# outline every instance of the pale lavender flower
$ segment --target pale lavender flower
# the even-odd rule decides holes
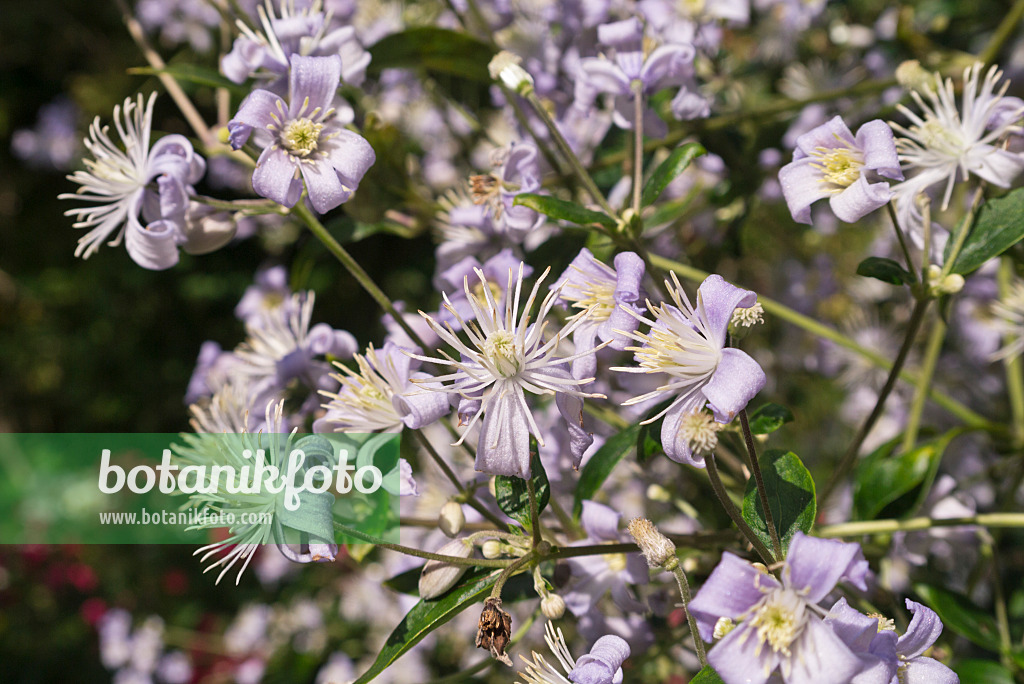
[[[561,287],[559,298],[563,303],[577,310],[576,315],[585,317],[585,321],[574,331],[573,338],[577,353],[596,348],[598,338],[614,349],[622,351],[631,342],[627,334],[637,329],[638,319],[626,312],[631,309],[637,315],[644,311],[635,304],[643,299],[641,283],[645,272],[643,260],[633,252],[623,252],[615,256],[613,269],[597,260],[588,249],[583,248],[552,288]],[[572,375],[576,378],[592,377],[596,374],[597,362],[595,354],[577,358],[572,365]]]
[[[337,393],[323,391],[323,395],[332,400],[323,406],[328,412],[314,424],[314,430],[362,433],[379,431],[398,432],[404,428],[419,429],[450,413],[451,407],[446,394],[426,389],[432,376],[417,370],[420,363],[406,353],[415,350],[400,347],[392,342],[387,342],[379,352],[371,344],[364,355],[354,355],[358,372],[336,362],[335,366],[343,372],[331,376],[342,384]]]
[[[506,248],[488,259],[482,264],[473,256],[466,257],[439,273],[437,279],[440,290],[451,293],[447,301],[463,320],[472,320],[476,315],[462,286],[467,278],[474,280],[476,271],[482,272],[496,298],[498,306],[505,304],[502,298],[504,294],[503,286],[507,279],[510,270],[515,271],[522,262],[524,278],[532,276],[534,269],[514,255],[511,248]],[[456,316],[443,307],[435,317],[441,323],[449,325],[458,330],[460,325]]]
[[[322,0],[315,0],[304,7],[296,7],[294,0],[281,0],[279,4],[279,17],[271,0],[266,0],[265,6],[256,6],[260,27],[254,30],[242,21],[236,22],[241,34],[235,41],[232,50],[221,59],[221,70],[232,82],[241,83],[262,69],[283,79],[289,70],[289,63],[293,56],[337,56],[342,62],[340,77],[346,84],[358,86],[364,81],[366,68],[371,60],[350,25],[330,30],[331,11],[324,13]],[[277,90],[279,85],[272,83],[269,90]]]
[[[374,151],[367,141],[358,134],[344,128],[336,118],[332,103],[341,77],[341,60],[337,57],[306,57],[294,56],[289,73],[289,106],[281,97],[267,90],[254,90],[242,103],[233,120],[228,123],[231,145],[238,150],[256,129],[255,142],[264,148],[252,177],[253,187],[257,194],[289,207],[295,206],[301,196],[304,179],[310,201],[317,212],[325,213],[348,200],[375,159]]]
[[[80,140],[77,130],[77,122],[80,112],[74,102],[64,96],[59,96],[39,110],[37,120],[34,127],[15,130],[11,137],[11,152],[31,167],[46,169],[68,170],[80,149]]]
[[[899,659],[896,652],[897,637],[891,621],[865,615],[849,606],[845,598],[841,598],[829,611],[823,622],[848,646],[860,662],[860,671],[850,680],[852,684],[889,684],[897,674]]]
[[[220,23],[220,15],[214,7],[204,0],[140,0],[135,9],[139,21],[146,30],[152,32],[160,31],[160,40],[168,46],[175,46],[182,43],[190,43],[197,52],[208,52],[212,46],[212,29]]]
[[[895,138],[889,126],[881,120],[870,121],[861,126],[855,138],[840,116],[836,117],[797,138],[793,161],[779,170],[779,181],[794,221],[811,224],[810,204],[828,196],[833,213],[841,220],[852,223],[888,203],[893,196],[888,182],[879,177],[903,181],[896,149]]]
[[[1003,74],[995,65],[990,68],[979,83],[983,65],[975,64],[964,70],[961,109],[957,109],[956,97],[952,79],[943,79],[938,75],[919,92],[912,89],[911,95],[923,115],[919,115],[902,105],[897,108],[912,122],[909,128],[893,123],[893,127],[904,136],[897,141],[901,161],[910,178],[894,190],[904,210],[900,216],[910,218],[914,226],[914,197],[928,187],[945,181],[941,210],[948,207],[957,178],[965,182],[972,174],[993,185],[1005,188],[1024,170],[1024,155],[1004,149],[1000,143],[1009,136],[1020,134],[1021,128],[1018,124],[1024,107],[1012,108],[1017,102],[1003,98],[1010,82],[997,86]]]
[[[543,221],[544,217],[534,210],[527,207],[514,205],[515,197],[521,193],[533,193],[541,190],[541,175],[538,160],[538,149],[530,143],[518,143],[497,151],[493,155],[495,170],[490,173],[471,177],[470,182],[473,203],[487,207],[490,211],[490,217],[498,231],[505,233],[512,243],[521,244],[527,235]]]
[[[702,435],[682,428],[707,405],[712,408],[716,422],[729,423],[765,385],[766,377],[758,363],[744,352],[726,346],[729,325],[737,308],[752,308],[756,303],[756,293],[733,286],[717,275],[710,275],[699,287],[695,306],[691,304],[673,272],[671,281],[665,284],[674,304],[647,305],[655,320],[630,312],[639,321],[651,327],[648,333],[633,332],[628,335],[642,346],[625,348],[634,352],[639,366],[615,367],[611,370],[632,373],[659,373],[668,375],[668,381],[654,390],[624,402],[625,406],[651,401],[673,399],[668,407],[644,421],[648,424],[664,416],[660,439],[667,455],[678,462],[703,467],[703,454],[694,449],[694,438]]]
[[[245,324],[259,325],[262,321],[266,311],[271,311],[290,302],[291,291],[288,282],[287,270],[281,265],[258,269],[254,278],[254,284],[248,287],[234,310],[235,316]]]
[[[613,600],[620,609],[626,612],[642,612],[645,608],[630,592],[628,585],[647,584],[649,576],[648,566],[642,555],[620,553],[577,557],[566,559],[572,571],[573,582],[563,596],[567,609],[578,617],[589,613],[597,601],[610,592]],[[573,545],[588,545],[629,542],[631,537],[619,530],[620,513],[602,504],[586,500],[582,503],[582,511],[580,520],[587,537]]]
[[[590,652],[574,660],[566,644],[561,630],[554,627],[550,621],[545,624],[545,640],[552,654],[560,667],[550,664],[540,653],[532,652],[533,662],[521,656],[527,666],[526,671],[519,674],[527,684],[613,684],[620,684],[624,681],[621,665],[630,656],[630,646],[621,638],[614,635],[605,635],[596,640]]]
[[[862,590],[866,590],[865,580],[868,568],[858,544],[809,537],[799,532],[792,539],[780,581],[753,565],[728,552],[687,607],[697,621],[700,636],[709,643],[716,632],[728,631],[708,652],[708,662],[727,684],[764,684],[776,670],[787,684],[809,684],[826,681],[836,684],[847,684],[861,669],[863,665],[854,653],[822,620],[823,610],[817,606],[840,580],[845,580]]]
[[[579,63],[579,77],[576,87],[576,106],[589,111],[598,93],[607,93],[615,96],[614,122],[621,128],[632,129],[634,124],[633,101],[638,91],[644,95],[649,95],[668,87],[682,85],[692,78],[695,50],[691,44],[662,45],[649,53],[644,49],[644,36],[643,27],[638,19],[632,18],[598,26],[598,41],[615,52],[613,58],[599,57],[581,59]],[[667,134],[667,126],[650,107],[645,107],[643,123],[644,131],[652,137],[660,138]]]
[[[906,606],[914,616],[905,634],[901,635],[896,644],[896,651],[899,658],[899,671],[891,684],[959,684],[959,678],[952,670],[935,660],[922,655],[931,647],[941,634],[943,626],[941,621],[936,613],[922,604],[906,599]]]
[[[452,382],[439,390],[460,396],[459,416],[467,427],[456,445],[461,443],[479,420],[481,427],[476,457],[476,469],[483,472],[526,478],[530,475],[529,438],[531,434],[543,445],[544,439],[526,401],[526,393],[552,395],[571,432],[571,450],[576,466],[593,438],[582,429],[582,400],[586,397],[602,396],[581,392],[578,387],[593,379],[578,380],[571,377],[566,367],[576,356],[562,357],[558,350],[560,340],[571,334],[580,321],[571,322],[552,337],[545,338],[546,320],[558,293],[552,290],[544,299],[533,324],[532,312],[545,272],[534,286],[520,314],[520,297],[525,266],[521,263],[516,276],[510,269],[504,291],[504,306],[500,308],[483,272],[476,272],[480,287],[471,290],[469,278],[462,284],[475,316],[475,321],[463,320],[444,294],[445,308],[454,316],[468,339],[468,344],[460,339],[450,325],[443,325],[427,314],[420,312],[441,339],[456,350],[460,361],[441,351],[442,359],[414,355],[423,361],[449,366],[455,371],[421,385],[426,389],[434,389],[433,382]]]
[[[100,243],[113,236],[108,245],[117,246],[123,239],[130,257],[144,268],[161,269],[169,266],[169,254],[176,262],[178,245],[188,246],[190,237],[173,222],[165,221],[162,203],[172,192],[177,197],[190,195],[190,186],[201,178],[205,170],[205,161],[193,149],[188,139],[181,135],[166,135],[150,147],[150,142],[154,93],[145,104],[141,94],[136,101],[126,99],[122,108],[114,107],[114,122],[124,150],[110,139],[108,126],[101,127],[99,116],[95,119],[84,143],[95,158],[84,160],[86,168],[67,177],[81,186],[77,192],[60,194],[58,198],[83,200],[93,205],[66,211],[64,215],[77,217],[74,227],[92,229],[79,240],[75,255],[87,258],[99,249]],[[159,193],[147,188],[154,179],[159,179]],[[145,226],[139,221],[140,215],[149,223]]]

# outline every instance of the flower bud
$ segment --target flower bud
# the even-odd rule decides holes
[[[502,544],[497,540],[492,539],[485,541],[481,548],[484,558],[491,559],[496,559],[502,555]]]
[[[550,620],[556,620],[562,618],[565,612],[566,606],[564,601],[558,594],[548,594],[541,599],[541,609],[544,616]]]
[[[673,542],[659,532],[650,520],[643,518],[635,518],[628,525],[628,531],[640,548],[650,568],[673,566],[678,562],[675,553],[676,549]]]
[[[520,66],[522,59],[509,51],[500,51],[491,61],[488,67],[491,77],[496,80],[501,80],[506,87],[520,94],[524,95],[533,90],[534,79]]]
[[[449,500],[441,508],[438,521],[438,528],[447,536],[453,538],[461,532],[465,523],[465,517],[461,505],[454,501]]]
[[[440,596],[453,587],[468,569],[469,565],[455,565],[436,560],[428,560],[424,566],[419,581],[420,599],[427,600]],[[451,541],[436,551],[437,554],[467,558],[472,555],[473,547],[465,538],[459,538]]]

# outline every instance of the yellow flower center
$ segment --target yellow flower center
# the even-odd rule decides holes
[[[610,570],[617,573],[625,570],[627,565],[627,556],[624,554],[618,553],[620,554],[604,554],[603,557],[608,564]]]
[[[780,590],[771,593],[750,619],[750,626],[755,629],[760,643],[756,652],[766,643],[777,653],[781,653],[787,657],[791,656],[790,646],[802,632],[804,604],[801,598],[792,590]]]
[[[520,371],[520,362],[516,347],[514,334],[508,331],[498,330],[490,334],[484,342],[484,354],[502,376],[506,378],[514,377]]]
[[[302,157],[306,157],[317,150],[321,132],[324,125],[305,118],[300,118],[289,121],[282,130],[280,138],[284,148],[294,155]]]
[[[850,186],[860,177],[864,159],[858,151],[846,147],[838,148],[826,148],[822,147],[817,149],[812,153],[819,161],[812,165],[821,170],[823,175],[822,182],[838,186],[836,190],[840,191]]]

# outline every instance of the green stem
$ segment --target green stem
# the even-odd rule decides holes
[[[490,598],[500,599],[502,590],[507,580],[515,574],[523,570],[524,566],[537,559],[537,553],[534,549],[530,552],[509,564],[505,568],[499,575],[491,590]]]
[[[616,544],[601,544],[581,546],[563,547],[552,547],[547,552],[542,555],[542,559],[552,559],[556,560],[573,557],[629,553],[640,553],[639,547],[633,543],[618,543]]]
[[[955,263],[970,232],[977,214],[983,194],[984,187],[979,187],[976,191],[970,205],[970,209],[965,216],[956,235],[955,241],[944,264],[939,281],[940,282],[950,274]]]
[[[766,312],[824,339],[828,339],[836,344],[856,353],[873,364],[887,370],[892,367],[892,363],[880,354],[860,345],[845,335],[821,323],[763,295],[759,295],[758,300]],[[935,403],[963,421],[966,425],[993,431],[1001,431],[1001,426],[991,422],[951,397],[933,388],[928,395]],[[651,255],[651,261],[664,268],[676,272],[679,276],[695,282],[702,282],[709,274],[697,268],[657,255]],[[903,370],[900,374],[901,379],[913,385],[920,384],[919,376]]]
[[[978,59],[988,66],[994,62],[1003,46],[1017,32],[1017,25],[1024,16],[1024,0],[1017,0],[994,32],[988,43],[978,55]]]
[[[930,299],[921,299],[916,301],[908,325],[905,337],[885,383],[879,394],[873,409],[856,434],[854,439],[841,459],[830,480],[818,499],[818,505],[821,506],[835,490],[838,485],[851,469],[867,436],[883,412],[886,401],[893,388],[912,347],[924,318]]]
[[[705,459],[706,469],[713,490],[727,514],[743,535],[766,564],[770,565],[774,562],[772,553],[761,541],[747,524],[738,510],[736,509],[722,483],[717,470],[714,454],[708,454]]]
[[[424,350],[429,348],[395,308],[391,301],[352,256],[335,239],[306,205],[303,201],[299,201],[292,209],[291,213],[301,219],[311,231],[338,260],[371,297],[388,313],[417,346]]]
[[[413,548],[387,542],[379,538],[365,533],[335,521],[334,526],[335,530],[344,534],[374,545],[411,556],[447,563],[453,565],[476,567],[507,568],[515,561],[505,559],[478,559],[432,553]]]
[[[539,511],[534,481],[532,477],[526,478],[529,501],[531,529],[532,531],[532,545],[534,549],[542,542],[539,515]]]
[[[572,170],[594,200],[608,216],[613,217],[618,216],[608,202],[567,142],[535,93],[530,89],[524,96],[547,128],[561,153],[569,164]]]
[[[1024,365],[1019,355],[1003,359],[1008,394],[1011,413],[1011,429],[1015,444],[1019,445],[1024,443]],[[1004,299],[1009,295],[1012,279],[1014,275],[1014,266],[1012,258],[1004,255],[1001,260],[997,277],[1000,298]]]
[[[675,563],[671,570],[676,579],[679,588],[681,599],[695,647],[696,652],[700,663],[702,667],[706,666],[707,662],[704,643],[700,636],[695,616],[692,614],[688,607],[691,600],[691,595],[688,581],[685,573],[678,559],[671,559],[670,557],[669,562],[675,560]]]
[[[895,211],[893,203],[891,202],[886,205],[895,232],[909,270],[915,282],[922,282],[922,277],[918,273],[898,221]],[[927,255],[927,244],[925,252]]]
[[[936,316],[930,333],[920,374],[921,382],[916,388],[902,444],[902,453],[906,453],[914,447],[917,437],[925,403],[931,384],[947,328],[945,323],[941,316]]]
[[[889,519],[843,523],[818,527],[815,534],[822,537],[848,537],[918,531],[941,527],[978,526],[989,528],[1024,528],[1024,513],[988,513],[965,517],[940,519],[925,517],[918,517],[906,519]]]
[[[412,432],[437,465],[457,489],[466,504],[478,511],[482,516],[497,526],[500,530],[508,531],[508,525],[475,499],[473,492],[469,491],[422,431],[417,429]]]
[[[641,208],[641,193],[643,173],[643,109],[644,105],[643,90],[643,83],[638,79],[631,84],[634,102],[634,156],[633,171],[632,208],[635,215],[639,215]]]
[[[779,561],[783,560],[782,547],[773,518],[763,477],[758,461],[756,449],[745,409],[740,411],[740,419],[748,456],[748,461],[755,480],[756,487],[763,510],[766,525],[771,539],[775,560]]]

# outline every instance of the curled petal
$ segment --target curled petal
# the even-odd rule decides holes
[[[280,118],[287,110],[286,104],[282,98],[266,90],[259,89],[253,91],[243,101],[233,119],[228,123],[229,139],[232,147],[237,150],[245,144],[254,128],[265,129],[271,125],[277,125],[281,123]]]
[[[925,652],[938,639],[944,626],[936,613],[922,604],[906,599],[906,605],[913,615],[911,622],[905,634],[899,638],[896,648],[899,654],[907,658],[915,658]]]
[[[895,180],[902,181],[904,177],[900,165],[893,132],[890,126],[882,120],[873,120],[862,125],[856,134],[856,145],[862,152],[865,168],[876,171],[881,176]]]
[[[164,270],[177,264],[179,260],[178,244],[181,234],[178,224],[174,221],[160,220],[151,223],[144,227],[134,218],[130,218],[125,234],[125,246],[131,258],[142,267],[152,270]]]
[[[840,193],[831,196],[830,205],[837,218],[848,223],[854,223],[864,216],[888,203],[892,196],[888,182],[869,183],[865,176],[861,175],[857,180]]]
[[[829,196],[822,178],[820,170],[812,166],[813,158],[809,157],[802,157],[782,167],[779,172],[779,182],[789,209],[794,220],[799,223],[810,224],[811,220],[810,206],[816,201]]]
[[[729,283],[716,273],[707,277],[698,289],[698,298],[703,307],[708,326],[715,338],[715,342],[720,346],[725,345],[728,328],[734,312],[737,307],[746,308],[752,307],[756,302],[756,294],[752,291],[743,289]]]

